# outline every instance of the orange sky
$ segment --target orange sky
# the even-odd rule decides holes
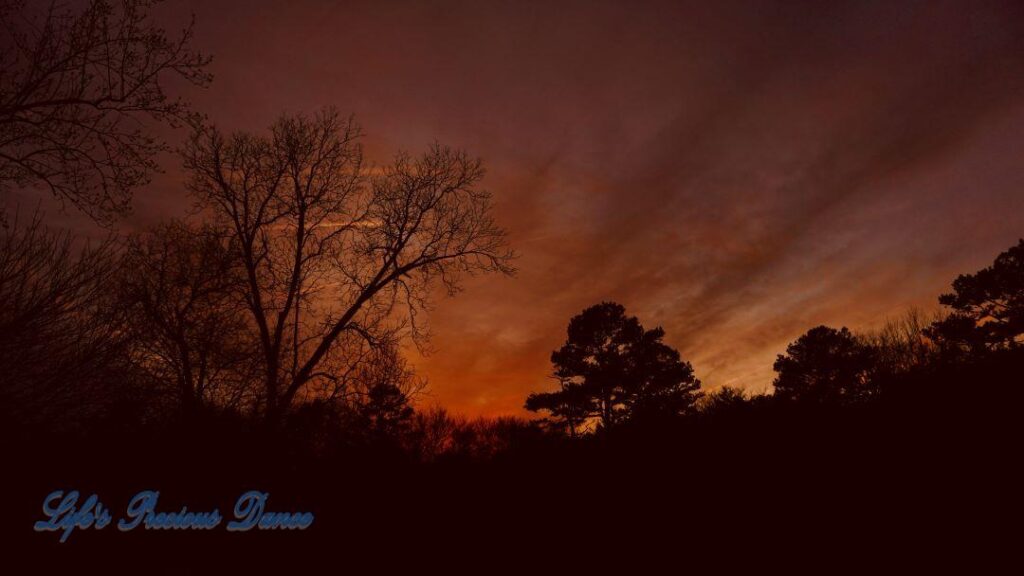
[[[366,130],[369,158],[383,162],[398,149],[420,150],[435,140],[481,155],[490,169],[485,184],[496,195],[496,214],[520,254],[517,278],[476,278],[454,299],[440,300],[431,315],[433,354],[416,362],[431,382],[432,401],[467,414],[519,413],[526,393],[550,386],[548,360],[571,316],[599,300],[617,300],[649,327],[661,325],[707,386],[730,384],[762,391],[770,382],[773,357],[809,327],[823,323],[866,329],[912,305],[931,306],[957,273],[976,270],[1024,235],[1024,92],[1024,16],[1020,2],[517,2],[391,2],[261,1],[170,2],[160,12],[178,26],[192,10],[197,18],[196,46],[214,56],[212,88],[190,97],[223,127],[259,130],[279,114],[333,105],[354,113]],[[187,204],[176,162],[170,158],[165,175],[137,194],[130,228],[183,212]]]

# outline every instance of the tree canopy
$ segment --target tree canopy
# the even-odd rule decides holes
[[[646,331],[635,316],[627,316],[622,305],[610,301],[589,307],[569,321],[566,343],[551,355],[555,378],[560,382],[560,389],[553,392],[530,394],[525,407],[532,411],[547,410],[555,420],[575,434],[580,425],[593,418],[605,429],[630,420],[681,415],[689,411],[697,400],[700,384],[689,363],[681,360],[678,352],[663,342],[665,333],[660,327]]]
[[[950,316],[934,324],[930,332],[933,337],[946,343],[975,350],[1005,348],[1020,346],[1024,334],[1024,238],[1014,246],[998,255],[993,264],[973,274],[962,274],[953,283],[953,292],[940,296],[940,303],[951,308],[953,312]]]
[[[788,346],[785,354],[779,355],[773,367],[778,374],[774,382],[775,396],[785,399],[825,403],[846,403],[861,400],[870,396],[870,377],[874,362],[874,350],[859,340],[845,327],[838,330],[825,326],[818,326],[810,330]]]

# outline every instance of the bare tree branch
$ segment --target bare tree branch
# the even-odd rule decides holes
[[[165,123],[175,126],[196,118],[186,101],[168,96],[165,83],[177,79],[191,85],[206,86],[213,77],[205,70],[211,59],[188,48],[194,34],[191,24],[176,37],[170,37],[150,20],[154,0],[91,0],[83,10],[75,11],[55,2],[40,7],[15,0],[0,0],[0,115],[0,190],[11,187],[42,187],[103,223],[129,211],[132,190],[147,183],[157,167],[155,156],[168,148],[151,130],[153,123]]]
[[[416,313],[428,305],[431,288],[439,283],[454,293],[463,275],[487,272],[511,273],[512,252],[507,247],[504,231],[492,221],[489,195],[477,187],[484,174],[480,161],[439,145],[417,158],[401,153],[392,164],[373,176],[367,176],[359,143],[361,132],[352,120],[329,109],[314,116],[284,116],[275,123],[266,137],[244,134],[225,136],[212,126],[197,128],[182,154],[196,201],[236,240],[240,267],[245,273],[245,299],[260,345],[268,418],[278,418],[307,385],[345,363],[347,343],[352,337],[373,348],[409,328],[417,332]]]

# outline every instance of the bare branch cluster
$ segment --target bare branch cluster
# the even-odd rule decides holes
[[[185,413],[193,412],[202,405],[241,407],[250,401],[247,383],[252,374],[250,344],[238,297],[240,278],[231,253],[232,244],[213,226],[196,226],[173,220],[146,233],[129,238],[123,258],[118,287],[119,302],[129,318],[125,331],[133,343],[133,362],[152,388],[171,388],[165,391]]]
[[[165,87],[172,80],[205,87],[212,79],[206,68],[211,59],[188,48],[194,34],[191,25],[172,38],[150,20],[154,0],[91,0],[83,11],[75,11],[55,2],[35,7],[16,0],[0,0],[0,115],[0,188],[40,186],[102,222],[129,211],[132,189],[147,183],[158,167],[154,157],[168,146],[152,132],[153,124],[167,123],[173,126],[196,117],[185,100],[169,96]]]
[[[122,358],[128,345],[122,327],[124,321],[111,300],[111,280],[117,273],[116,244],[111,239],[95,245],[77,246],[72,235],[47,230],[38,214],[22,223],[16,214],[7,227],[0,229],[0,385],[0,403],[5,417],[28,419],[60,415],[70,420],[71,415],[89,411],[109,399],[110,387],[123,378],[126,365]]]
[[[339,372],[357,364],[366,347],[377,348],[407,333],[420,338],[426,335],[417,314],[428,307],[433,286],[443,285],[450,294],[458,290],[461,277],[483,272],[511,273],[512,252],[507,248],[504,231],[492,220],[489,194],[478,187],[484,172],[480,161],[446,147],[435,146],[419,157],[400,153],[392,164],[376,171],[365,167],[360,142],[361,130],[353,121],[329,109],[312,116],[282,116],[265,136],[245,133],[226,135],[210,125],[197,128],[183,151],[191,191],[201,209],[232,238],[244,282],[243,297],[258,340],[264,381],[263,408],[272,419],[280,415],[308,384],[329,385]]]

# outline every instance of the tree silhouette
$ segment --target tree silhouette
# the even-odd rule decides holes
[[[350,401],[352,411],[356,419],[356,426],[372,440],[397,441],[409,430],[414,412],[413,401],[426,388],[426,381],[418,377],[402,355],[396,343],[392,342],[372,349],[365,360],[359,364],[351,378],[351,391],[346,396]]]
[[[936,339],[977,353],[984,350],[1019,347],[1024,335],[1024,238],[1017,245],[998,255],[992,265],[972,274],[959,275],[953,283],[954,292],[941,295],[938,301],[954,310],[950,316],[933,324],[928,333]]]
[[[940,350],[933,338],[928,334],[931,325],[944,319],[942,314],[937,313],[926,316],[920,309],[913,308],[898,317],[887,320],[883,326],[862,336],[862,340],[875,351],[876,370],[889,376],[905,374],[934,362],[938,357]]]
[[[397,385],[383,382],[374,384],[367,391],[365,400],[359,407],[359,414],[370,436],[385,438],[397,438],[404,430],[410,421],[414,411],[407,396]]]
[[[492,221],[489,194],[478,186],[484,172],[480,161],[439,145],[416,159],[400,153],[392,164],[370,176],[363,166],[359,127],[330,109],[312,116],[284,116],[275,123],[267,136],[240,133],[228,137],[212,126],[198,127],[183,152],[191,191],[200,204],[237,247],[237,263],[244,277],[242,292],[253,327],[262,376],[262,410],[268,422],[278,421],[309,384],[332,384],[332,372],[351,364],[346,341],[356,348],[391,341],[400,330],[408,329],[415,338],[423,335],[416,315],[427,305],[431,291],[438,283],[454,294],[463,275],[490,272],[511,273],[512,252],[506,247],[505,232]]]
[[[871,396],[871,373],[875,364],[875,355],[873,349],[860,341],[845,327],[838,330],[823,325],[810,330],[788,346],[785,355],[779,355],[774,364],[774,369],[778,374],[774,382],[775,396],[786,399],[822,403],[840,404],[860,401]]]
[[[451,432],[451,421],[446,410],[440,407],[435,407],[425,410],[417,410],[412,419],[412,429],[406,437],[406,450],[417,460],[424,462],[434,460],[444,452]]]
[[[7,186],[42,186],[100,221],[127,212],[133,189],[146,183],[157,166],[154,157],[167,146],[145,127],[161,121],[175,125],[194,116],[185,100],[168,97],[163,84],[174,77],[204,87],[212,78],[205,70],[209,58],[190,50],[191,25],[178,38],[168,38],[165,32],[150,21],[151,0],[91,0],[82,11],[74,11],[54,2],[31,5],[15,0],[0,0],[0,117],[0,191]]]
[[[704,415],[714,417],[720,417],[724,415],[732,415],[738,413],[746,408],[750,406],[751,400],[743,390],[738,388],[728,386],[724,386],[712,392],[707,394],[701,399],[700,406],[700,412]]]
[[[131,320],[128,324],[138,366],[147,374],[149,380],[159,388],[171,383],[171,395],[186,415],[208,403],[238,407],[244,398],[253,360],[244,322],[244,311],[237,293],[242,279],[224,234],[210,226],[195,226],[174,221],[129,239],[123,261],[119,294]]]
[[[636,317],[626,316],[624,306],[611,302],[605,302],[586,309],[569,322],[567,342],[550,356],[562,389],[555,392],[530,394],[525,407],[532,411],[546,410],[574,435],[580,424],[588,418],[597,418],[603,428],[610,428],[626,420],[680,415],[689,411],[700,396],[696,393],[700,385],[689,363],[681,361],[678,352],[662,342],[664,331],[660,328],[645,330]]]
[[[689,362],[682,362],[678,351],[662,342],[664,330],[660,327],[643,332],[638,341],[632,344],[628,376],[623,382],[623,400],[632,419],[669,418],[689,413],[700,396],[698,392],[700,385]]]
[[[112,284],[119,268],[115,242],[110,240],[76,249],[76,239],[69,234],[48,230],[37,215],[24,224],[15,215],[7,227],[0,227],[0,419],[34,423],[52,417],[51,426],[70,424],[79,415],[93,413],[109,398],[113,388],[125,383],[128,372],[128,340],[121,312],[112,296]]]
[[[560,378],[560,389],[554,392],[529,394],[525,404],[526,409],[533,412],[546,411],[551,414],[551,419],[542,420],[542,423],[563,431],[568,431],[570,437],[575,438],[582,431],[582,427],[593,414],[598,413],[598,405],[595,398],[590,395],[581,383],[575,383],[569,378]]]

